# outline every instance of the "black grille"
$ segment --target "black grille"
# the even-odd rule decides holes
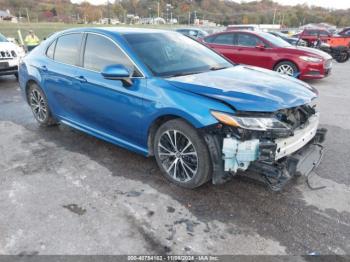
[[[13,50],[7,51],[8,50],[4,51],[0,51],[0,60],[10,60],[16,57],[17,57],[17,55],[15,51]]]

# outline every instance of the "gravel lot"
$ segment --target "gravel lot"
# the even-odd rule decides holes
[[[328,129],[325,158],[310,180],[314,186],[327,186],[324,190],[312,191],[303,183],[292,182],[282,193],[271,193],[262,185],[242,177],[236,178],[222,186],[206,185],[194,191],[185,190],[168,183],[161,175],[153,158],[148,159],[64,126],[49,128],[39,128],[20,94],[19,88],[14,78],[0,77],[0,254],[206,254],[287,254],[302,255],[314,252],[321,254],[350,254],[350,63],[334,64],[333,73],[328,79],[311,82],[320,92],[321,125]]]

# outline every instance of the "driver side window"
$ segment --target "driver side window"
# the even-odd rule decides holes
[[[100,72],[107,66],[115,64],[120,64],[125,66],[134,72],[134,76],[140,76],[133,64],[130,60],[117,45],[110,40],[105,37],[94,34],[88,34],[87,36],[84,55],[83,63],[83,67],[87,69],[95,71]]]

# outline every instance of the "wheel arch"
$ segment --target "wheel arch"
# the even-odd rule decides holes
[[[28,95],[29,88],[34,84],[38,86],[42,89],[36,80],[32,79],[30,79],[25,83],[24,90],[25,98],[28,104],[29,104]]]
[[[197,128],[194,123],[190,122],[192,121],[190,120],[185,117],[175,114],[167,114],[159,116],[155,119],[154,119],[150,126],[148,130],[147,140],[148,154],[149,156],[153,156],[154,155],[153,144],[155,136],[156,133],[160,126],[165,123],[171,120],[178,119],[180,119],[184,121],[196,129]]]
[[[275,70],[278,64],[280,64],[282,62],[289,62],[294,64],[300,73],[300,69],[297,63],[291,59],[287,58],[281,58],[283,59],[279,59],[278,62],[277,60],[273,66],[273,70]]]

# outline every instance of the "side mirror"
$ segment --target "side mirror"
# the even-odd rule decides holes
[[[111,65],[107,66],[103,69],[101,73],[102,75],[105,79],[114,80],[118,80],[122,81],[125,85],[130,86],[133,84],[131,77],[132,72],[126,67],[124,65],[116,64],[115,65]]]
[[[256,45],[256,48],[262,50],[264,50],[266,47],[264,44],[260,43]]]

